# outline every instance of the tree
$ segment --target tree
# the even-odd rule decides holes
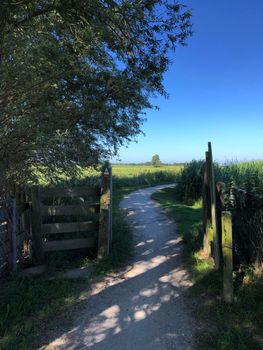
[[[21,173],[27,176],[32,173],[32,166],[44,172],[62,169],[67,172],[74,171],[78,165],[92,165],[117,153],[119,146],[134,138],[140,131],[144,109],[153,107],[148,97],[158,94],[166,95],[162,82],[163,76],[169,65],[168,52],[176,48],[177,44],[184,45],[187,37],[191,34],[190,13],[185,7],[169,0],[76,0],[65,1],[61,0],[1,0],[0,8],[0,170],[13,178],[21,178]]]
[[[158,167],[161,166],[162,162],[161,164],[160,158],[158,154],[156,154],[152,156],[152,159],[151,163],[154,167]]]

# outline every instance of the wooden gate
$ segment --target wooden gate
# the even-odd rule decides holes
[[[60,251],[87,248],[97,248],[99,258],[103,258],[109,254],[111,239],[111,212],[112,202],[111,169],[107,169],[103,174],[102,183],[102,187],[89,188],[85,187],[59,188],[48,188],[32,187],[32,245],[33,259],[35,263],[42,263],[46,252]]]
[[[90,188],[86,187],[58,188],[42,188],[38,186],[31,188],[24,186],[12,186],[12,191],[7,191],[4,198],[0,199],[0,275],[9,269],[16,270],[17,262],[30,263],[32,257],[35,264],[44,263],[45,253],[57,251],[92,248],[97,249],[98,258],[104,258],[109,254],[112,240],[112,172],[110,166],[105,166],[102,175],[101,187]]]

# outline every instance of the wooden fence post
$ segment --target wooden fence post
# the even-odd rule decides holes
[[[208,151],[209,155],[208,160],[208,169],[210,184],[211,207],[211,218],[213,234],[213,256],[216,270],[217,269],[219,269],[220,265],[220,258],[219,241],[218,224],[217,220],[216,199],[214,170],[213,164],[212,149],[211,142],[209,142],[208,145]]]
[[[25,194],[24,201],[26,205],[26,209],[24,213],[24,229],[27,235],[26,236],[26,240],[24,243],[24,250],[25,256],[31,257],[32,255],[32,251],[30,241],[32,242],[32,203],[29,197],[28,193],[29,192],[25,190]]]
[[[230,303],[233,301],[233,262],[232,239],[232,216],[230,212],[224,211],[222,213],[222,240],[223,262],[223,293],[224,301]]]
[[[112,223],[113,225],[112,219],[112,215],[113,199],[113,195],[112,190],[113,192],[112,183],[112,168],[111,166],[109,170],[110,172],[110,251],[112,247]]]
[[[107,164],[103,171],[102,178],[101,196],[100,201],[100,215],[99,224],[98,247],[98,259],[102,259],[108,256],[110,250],[111,238],[111,184],[112,170],[110,166]]]
[[[10,222],[11,222],[11,228],[8,228],[11,239],[11,243],[10,260],[9,264],[12,271],[16,271],[17,267],[17,222],[16,202],[16,200],[14,197],[12,200],[12,214]]]
[[[40,191],[40,187],[35,185],[32,189],[32,252],[33,262],[36,264],[42,264],[44,261],[44,251],[43,247],[42,230],[42,219],[41,212]]]
[[[204,174],[203,195],[203,228],[204,232],[203,243],[203,251],[204,257],[208,258],[211,254],[211,242],[213,239],[212,235],[213,237],[211,226],[212,228],[211,219],[211,208],[210,187],[209,174],[208,169],[209,155],[207,151],[205,154],[206,157],[204,167]]]

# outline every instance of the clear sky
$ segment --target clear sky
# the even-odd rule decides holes
[[[193,37],[189,39],[187,47],[179,47],[173,58],[174,62],[165,76],[165,86],[170,96],[168,100],[161,98],[154,100],[160,107],[159,111],[147,111],[147,120],[141,128],[147,136],[139,136],[136,143],[130,143],[128,147],[120,149],[120,158],[122,162],[139,162],[150,161],[153,154],[158,153],[162,162],[179,162],[202,158],[206,149],[208,140],[213,142],[214,157],[217,161],[236,160],[263,159],[263,0],[181,0],[184,4],[189,5],[193,13],[192,19],[194,32]]]

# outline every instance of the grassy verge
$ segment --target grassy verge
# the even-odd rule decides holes
[[[93,266],[96,277],[106,272],[112,271],[125,263],[126,259],[130,256],[132,247],[130,230],[123,217],[119,209],[119,202],[123,196],[135,188],[125,188],[115,192],[113,210],[113,248],[110,256],[106,260],[98,261],[87,254],[81,255],[72,252],[49,255],[48,268],[45,274],[37,277],[21,277],[20,275],[12,276],[5,281],[1,280],[0,297],[0,350],[22,350],[37,349],[40,344],[43,334],[47,334],[53,329],[61,325],[65,328],[66,322],[70,323],[74,310],[81,305],[81,298],[87,294],[89,286],[89,281],[81,279],[72,280],[62,279],[49,279],[61,270],[74,267]]]
[[[114,189],[113,194],[113,221],[112,225],[113,233],[112,247],[111,252],[109,257],[105,259],[100,261],[94,260],[93,265],[96,274],[101,274],[112,271],[122,266],[132,254],[132,236],[130,228],[125,219],[119,207],[120,202],[125,195],[131,192],[137,188],[135,187],[125,187],[127,188]]]
[[[49,280],[45,277],[26,278],[16,277],[6,281],[1,284],[0,295],[0,349],[21,350],[36,349],[42,331],[46,328],[52,329],[54,324],[53,320],[56,318],[60,321],[62,318],[64,324],[69,319],[70,315],[76,306],[79,299],[86,291],[86,282],[82,280]]]
[[[262,277],[251,276],[247,275],[242,285],[236,286],[235,295],[235,302],[231,305],[226,305],[221,299],[221,273],[214,271],[211,262],[201,259],[199,252],[202,242],[202,237],[201,233],[202,221],[201,203],[196,202],[193,206],[188,206],[175,200],[175,189],[168,188],[157,192],[153,196],[167,211],[168,214],[174,219],[178,226],[178,232],[183,238],[185,244],[185,248],[184,252],[186,261],[193,277],[194,285],[189,292],[192,298],[196,298],[197,302],[194,307],[194,313],[204,324],[202,331],[197,334],[197,349],[214,350],[263,350],[263,337],[262,333],[263,325],[263,282]]]

